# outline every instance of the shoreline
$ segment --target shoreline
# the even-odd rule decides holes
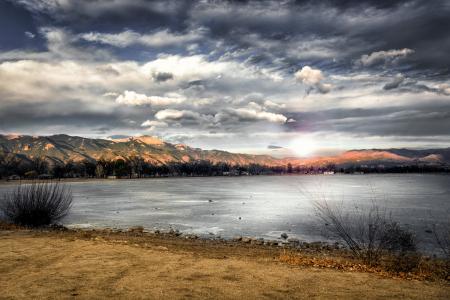
[[[327,177],[338,176],[372,176],[395,175],[437,175],[450,176],[450,172],[438,172],[396,173],[390,172],[392,173],[365,173],[361,174],[357,173],[353,173],[317,174],[272,174],[250,175],[244,175],[228,176],[224,175],[206,176],[161,176],[133,178],[91,178],[87,177],[79,178],[61,178],[39,179],[15,179],[11,180],[7,179],[0,179],[0,184],[7,184],[14,183],[18,184],[22,182],[28,183],[33,182],[61,182],[65,183],[78,182],[92,182],[99,181],[104,182],[146,180],[171,179],[194,178],[238,178],[261,177],[288,177],[319,176]]]
[[[117,298],[161,298],[180,299],[191,298],[200,299],[209,298],[220,299],[249,298],[289,298],[298,299],[311,298],[358,299],[362,293],[369,298],[446,299],[450,292],[448,281],[425,276],[426,272],[415,274],[393,274],[377,268],[366,266],[348,256],[347,252],[337,249],[308,248],[296,250],[249,242],[189,238],[171,233],[146,233],[137,228],[124,232],[109,230],[73,230],[62,227],[50,229],[30,230],[2,224],[0,228],[0,269],[3,275],[0,280],[1,296],[10,299],[39,298],[61,298],[76,297],[84,299],[112,297]]]

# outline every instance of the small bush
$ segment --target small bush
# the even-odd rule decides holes
[[[66,216],[71,208],[72,202],[72,193],[66,186],[58,183],[35,183],[23,185],[21,183],[16,189],[9,193],[5,194],[0,204],[0,211],[6,219],[13,224],[30,227],[39,227],[54,224]]]
[[[417,250],[417,244],[414,235],[410,232],[402,228],[395,222],[391,222],[386,224],[381,237],[381,248],[387,251],[389,257],[387,260],[386,267],[390,270],[396,272],[411,272],[419,266],[421,260],[421,256]]]
[[[345,213],[343,207],[333,206],[326,201],[314,203],[318,217],[323,221],[327,230],[335,237],[341,240],[355,256],[370,265],[379,265],[383,255],[389,257],[386,266],[393,271],[402,272],[408,272],[417,267],[420,261],[420,256],[417,251],[416,242],[412,233],[400,227],[397,223],[386,217],[386,212],[374,204],[365,210],[357,207],[353,210]]]

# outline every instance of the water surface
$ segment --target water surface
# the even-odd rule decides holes
[[[321,235],[322,227],[317,221],[312,202],[325,199],[330,202],[342,203],[347,207],[365,207],[374,201],[381,207],[385,207],[392,213],[392,217],[415,232],[424,249],[432,249],[433,235],[426,232],[435,224],[442,224],[450,219],[450,176],[444,175],[351,175],[216,177],[138,179],[140,180],[95,180],[69,183],[74,194],[74,202],[71,214],[63,221],[67,225],[82,227],[91,226],[124,228],[141,224],[149,230],[175,228],[183,232],[204,235],[219,235],[223,237],[232,237],[238,235],[260,237],[271,239],[279,238],[281,233],[307,241],[324,240]],[[13,185],[2,185],[0,191],[10,189]]]

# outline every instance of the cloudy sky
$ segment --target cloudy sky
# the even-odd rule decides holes
[[[221,1],[69,0],[0,0],[0,133],[15,133],[41,135],[60,133],[90,137],[106,137],[126,135],[156,135],[172,142],[179,142],[207,149],[215,148],[243,152],[281,154],[287,148],[300,155],[356,148],[414,147],[450,147],[450,0],[417,1],[346,0],[342,1]]]

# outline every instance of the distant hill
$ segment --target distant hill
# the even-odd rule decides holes
[[[203,150],[180,144],[173,144],[165,142],[155,137],[146,136],[116,139],[111,140],[103,139],[92,139],[67,135],[35,136],[0,135],[0,155],[13,155],[28,160],[38,157],[47,160],[50,164],[64,163],[68,161],[72,161],[77,162],[85,160],[92,161],[103,159],[108,160],[126,159],[134,156],[141,157],[147,162],[155,164],[165,164],[169,162],[186,162],[198,160],[208,160],[214,163],[221,162],[225,162],[234,165],[247,165],[253,163],[271,165],[269,166],[279,165],[280,161],[270,156],[264,155],[238,154],[217,150]]]
[[[267,155],[240,154],[217,150],[204,150],[180,144],[173,144],[165,142],[155,137],[147,136],[113,139],[93,139],[60,134],[49,136],[0,135],[0,157],[11,156],[30,161],[35,158],[41,158],[53,165],[70,161],[78,162],[86,160],[93,161],[102,159],[109,160],[126,159],[132,157],[139,157],[150,163],[161,165],[171,162],[186,162],[198,160],[208,160],[214,163],[222,162],[234,165],[241,165],[258,164],[270,166],[284,166],[290,163],[295,166],[323,166],[328,164],[341,165],[360,164],[409,165],[416,164],[437,165],[450,164],[450,148],[421,150],[401,149],[381,149],[351,150],[335,156],[308,158],[284,158],[280,159]]]

